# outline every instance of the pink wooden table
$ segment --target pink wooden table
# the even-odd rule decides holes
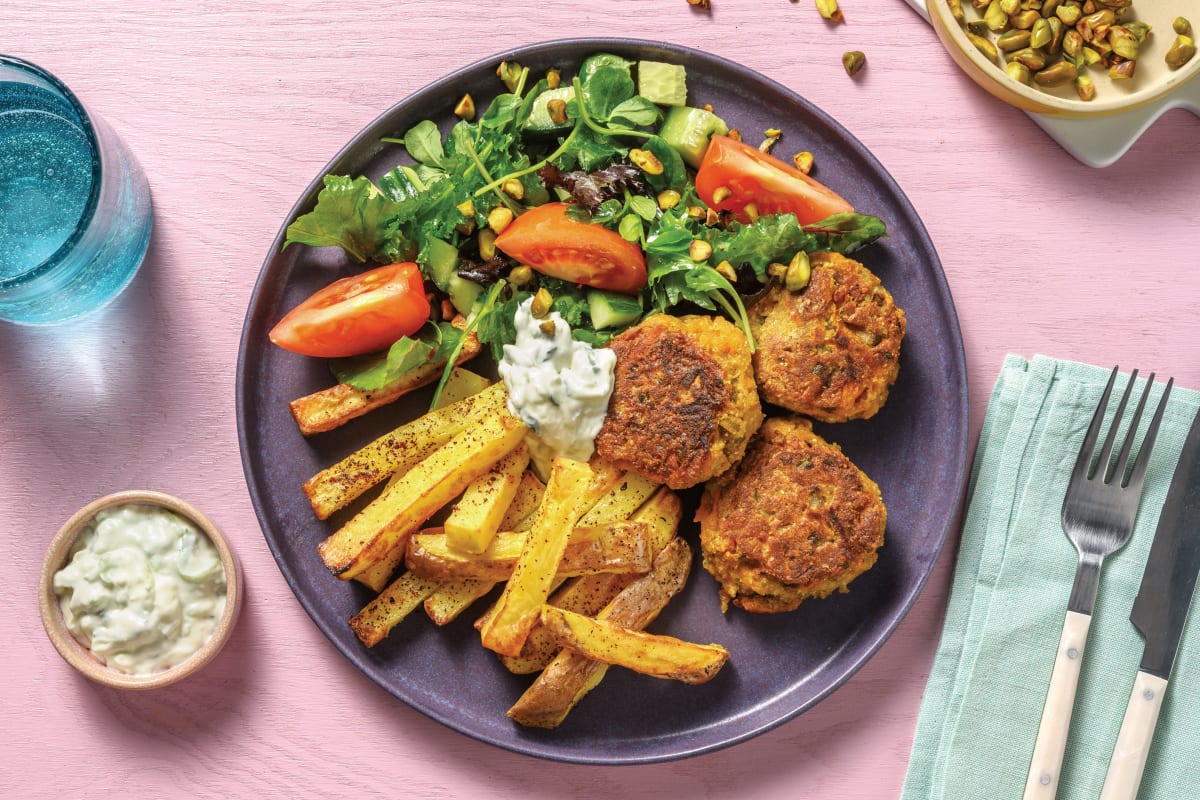
[[[1172,373],[1182,385],[1200,389],[1200,213],[1200,120],[1182,110],[1169,113],[1115,166],[1099,172],[1075,162],[1020,112],[999,104],[958,73],[922,20],[900,0],[842,0],[847,25],[827,27],[807,0],[715,0],[708,15],[679,0],[568,0],[558,3],[379,2],[215,4],[28,2],[0,10],[1,48],[54,71],[122,133],[150,175],[157,219],[147,261],[131,289],[103,315],[52,330],[0,328],[0,483],[4,488],[0,639],[6,643],[0,694],[0,794],[6,797],[236,797],[419,796],[620,797],[644,796],[893,798],[898,795],[945,604],[955,548],[949,546],[919,602],[889,642],[847,685],[810,711],[749,743],[693,759],[645,767],[583,767],[548,763],[509,753],[452,732],[391,698],[353,668],[310,622],[276,568],[251,509],[238,456],[233,394],[238,342],[249,294],[271,241],[294,199],[348,138],[387,107],[443,74],[511,46],[570,36],[635,36],[704,49],[745,64],[805,95],[856,134],[900,183],[922,216],[940,253],[960,315],[969,367],[972,433],[977,434],[992,383],[1005,352],[1051,355]],[[64,665],[43,634],[36,609],[36,574],[50,536],[73,511],[98,495],[136,486],[176,493],[208,512],[232,540],[247,575],[247,604],[233,641],[214,664],[188,684],[148,695],[122,694],[89,684]],[[844,75],[839,56],[849,49],[865,50],[869,64],[855,81]]]

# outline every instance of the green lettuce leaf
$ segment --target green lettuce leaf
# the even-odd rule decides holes
[[[396,204],[366,177],[350,178],[346,176],[326,175],[315,209],[297,219],[287,228],[284,248],[296,243],[314,246],[339,246],[359,263],[365,262],[387,247],[397,251],[404,249],[405,241],[399,231],[388,223],[396,210]]]
[[[463,335],[461,330],[447,322],[425,325],[418,333],[417,337],[403,337],[383,353],[332,360],[329,366],[337,380],[364,391],[378,390],[398,379],[410,370],[428,363],[445,361]]]

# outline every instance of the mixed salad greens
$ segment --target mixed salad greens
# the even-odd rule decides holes
[[[554,69],[536,80],[529,69],[507,61],[497,71],[506,88],[476,116],[468,96],[455,109],[459,119],[445,136],[431,119],[420,122],[397,139],[411,159],[374,181],[364,176],[326,175],[315,208],[288,226],[285,245],[338,246],[360,263],[415,262],[428,287],[436,288],[433,304],[408,303],[403,333],[385,352],[372,340],[370,353],[331,361],[337,379],[369,391],[428,359],[454,358],[465,332],[448,321],[457,314],[497,357],[514,339],[515,307],[542,287],[578,339],[598,346],[651,312],[697,310],[724,314],[750,335],[743,298],[760,292],[798,252],[853,250],[886,234],[882,220],[856,212],[837,195],[761,149],[740,142],[712,110],[687,107],[683,67],[599,53],[586,58],[570,82]],[[530,211],[553,204],[565,205],[561,214]],[[349,291],[378,291],[369,281],[361,281]]]

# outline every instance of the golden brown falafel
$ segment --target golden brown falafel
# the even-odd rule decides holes
[[[726,471],[741,458],[750,437],[759,427],[763,417],[753,374],[749,348],[744,334],[725,319],[700,315],[680,317],[657,313],[616,337],[610,344],[617,356],[613,390],[605,421],[594,442],[599,457],[624,469],[632,470],[675,489],[688,488]]]
[[[750,612],[771,613],[793,610],[809,597],[824,597],[836,590],[846,591],[847,585],[875,563],[886,525],[886,511],[878,486],[855,466],[836,444],[827,442],[813,431],[809,420],[796,416],[768,419],[754,436],[739,466],[706,486],[696,517],[699,524],[704,567],[719,583],[723,611],[731,603]]]
[[[898,374],[900,345],[906,331],[906,317],[876,276],[860,263],[836,253],[817,253],[810,256],[811,278],[805,289],[794,293],[780,286],[772,287],[750,310],[751,329],[757,348],[754,357],[756,382],[765,401],[827,423],[869,418],[881,409]]]

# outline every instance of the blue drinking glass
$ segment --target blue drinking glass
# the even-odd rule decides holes
[[[51,73],[21,59],[0,55],[0,320],[29,325],[57,323],[95,311],[116,297],[130,282],[145,256],[152,225],[152,207],[148,182],[138,162],[102,119],[89,113],[75,95]]]

